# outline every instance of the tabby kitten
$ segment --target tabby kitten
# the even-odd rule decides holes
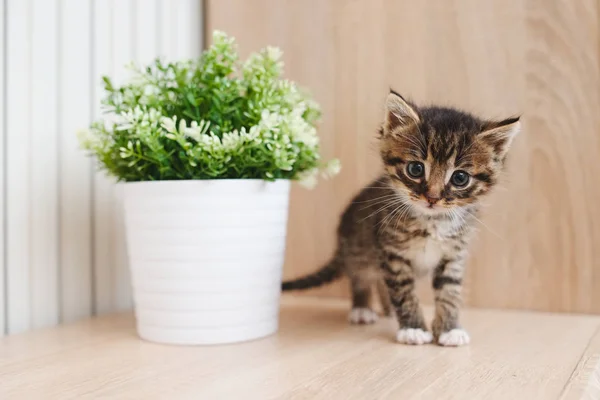
[[[349,316],[350,323],[367,324],[375,322],[377,315],[370,306],[370,297],[374,287],[379,293],[385,314],[395,313],[399,324],[396,341],[407,344],[422,344],[434,341],[443,346],[458,346],[468,344],[471,338],[459,323],[459,310],[467,251],[479,210],[479,202],[496,183],[505,163],[507,152],[520,127],[519,117],[498,121],[486,121],[455,109],[438,107],[417,107],[392,90],[387,98],[384,122],[380,132],[380,152],[386,172],[360,192],[343,213],[338,230],[338,247],[332,260],[320,270],[308,276],[282,283],[282,290],[307,289],[328,283],[345,274],[351,279],[352,307]],[[429,332],[415,292],[415,280],[431,274],[435,300],[435,316]]]

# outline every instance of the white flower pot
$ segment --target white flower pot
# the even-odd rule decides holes
[[[125,217],[137,328],[140,337],[149,341],[172,344],[213,344],[239,342],[259,338],[277,331],[282,270],[284,258],[290,182],[285,180],[270,182],[258,180],[207,180],[203,181],[171,181],[128,183],[124,185]]]

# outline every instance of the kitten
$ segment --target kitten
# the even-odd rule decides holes
[[[422,344],[434,341],[443,346],[468,345],[470,338],[459,322],[462,285],[468,246],[478,214],[480,201],[495,185],[504,166],[509,147],[520,128],[519,118],[511,118],[500,121],[486,121],[455,109],[438,107],[417,107],[392,90],[387,98],[384,122],[380,130],[380,152],[386,172],[360,192],[343,213],[338,230],[338,246],[334,257],[325,267],[310,275],[283,283],[282,290],[308,289],[328,283],[346,274],[350,279],[352,295],[352,309],[349,315],[350,323],[365,324],[374,323],[378,316],[370,307],[370,298],[374,286],[379,293],[385,314],[395,313],[399,324],[397,341],[407,344]],[[435,316],[429,333],[415,292],[415,280],[432,274],[432,285],[435,295]]]

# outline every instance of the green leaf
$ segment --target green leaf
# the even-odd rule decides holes
[[[190,104],[194,106],[197,106],[197,104],[196,100],[194,96],[191,92],[188,92],[186,95],[186,97]]]
[[[297,179],[303,172],[321,167],[318,144],[312,128],[321,112],[309,96],[292,82],[282,81],[280,64],[266,50],[253,54],[244,63],[239,60],[235,41],[226,35],[217,34],[209,48],[197,60],[183,60],[167,63],[157,59],[140,70],[131,81],[116,87],[109,77],[103,77],[105,115],[90,125],[90,134],[80,137],[83,148],[97,159],[101,168],[121,181],[148,181],[170,179],[254,178],[259,179]],[[174,134],[163,127],[165,118],[176,119],[176,127],[183,118],[187,121],[186,129]],[[269,120],[261,120],[264,112],[270,115]]]

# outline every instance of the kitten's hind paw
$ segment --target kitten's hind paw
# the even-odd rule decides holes
[[[378,316],[376,312],[368,308],[353,308],[350,312],[348,316],[348,321],[352,324],[372,324],[376,322],[378,318]]]
[[[418,328],[406,328],[398,330],[396,338],[399,343],[413,345],[420,345],[430,343],[433,341],[433,337],[431,333],[422,329]]]
[[[451,331],[445,332],[440,335],[438,340],[438,344],[442,346],[452,346],[454,347],[466,345],[470,343],[470,339],[469,335],[465,330],[461,329],[452,329]]]

